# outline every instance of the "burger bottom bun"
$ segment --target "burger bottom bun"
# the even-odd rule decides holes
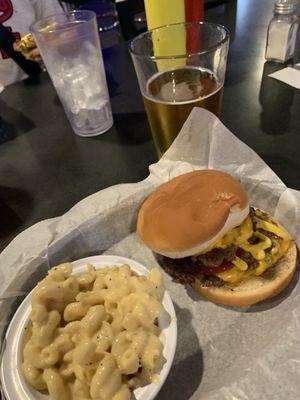
[[[229,306],[240,307],[252,305],[268,298],[275,296],[285,289],[290,282],[296,269],[297,251],[297,247],[293,241],[286,254],[276,263],[274,267],[269,268],[266,272],[259,276],[252,276],[241,282],[236,286],[232,288],[228,286],[218,287],[205,287],[201,285],[201,281],[197,280],[191,286],[202,296],[215,303]]]

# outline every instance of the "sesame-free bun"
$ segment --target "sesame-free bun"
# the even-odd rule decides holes
[[[182,258],[197,254],[203,251],[233,228],[241,224],[249,213],[248,197],[246,192],[237,180],[228,174],[217,170],[199,170],[181,175],[159,186],[146,200],[139,211],[137,223],[137,231],[142,240],[155,252],[171,258]]]
[[[223,286],[219,287],[206,287],[202,286],[200,281],[196,279],[192,286],[200,295],[215,303],[229,306],[238,307],[248,306],[274,296],[278,294],[285,289],[290,282],[294,274],[296,268],[297,250],[295,243],[293,241],[287,252],[273,267],[269,268],[266,272],[259,276],[251,276],[234,287]]]

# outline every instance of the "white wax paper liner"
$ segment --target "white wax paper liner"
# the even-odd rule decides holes
[[[122,255],[136,260],[148,267],[157,264],[152,252],[143,245],[135,233],[135,224],[137,212],[142,202],[156,186],[178,175],[195,169],[212,168],[227,171],[240,180],[248,192],[251,204],[272,213],[290,232],[299,246],[300,242],[300,192],[287,188],[283,183],[256,153],[234,136],[214,115],[203,109],[195,108],[171,147],[158,163],[150,166],[150,176],[140,183],[117,185],[98,192],[81,201],[63,216],[38,223],[16,237],[0,256],[0,333],[2,337],[12,315],[24,297],[47,272],[49,268],[61,262],[74,260],[91,255],[106,253]],[[297,273],[289,287],[279,296],[248,308],[236,309],[218,306],[202,299],[188,287],[176,284],[164,273],[165,283],[175,303],[178,321],[178,344],[174,363],[169,376],[157,399],[258,400],[294,400],[300,396],[300,293]]]

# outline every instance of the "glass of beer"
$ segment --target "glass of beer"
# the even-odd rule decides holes
[[[205,108],[218,116],[220,115],[229,41],[229,31],[221,25],[205,22],[188,22],[163,26],[141,34],[129,43],[129,48],[133,61],[154,141],[159,157],[166,151],[178,134],[194,106]]]

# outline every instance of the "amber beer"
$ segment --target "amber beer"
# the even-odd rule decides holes
[[[196,67],[184,67],[159,73],[155,75],[148,81],[147,88],[147,93],[143,94],[143,98],[152,134],[159,156],[161,156],[169,147],[179,132],[194,106],[205,108],[218,116],[220,116],[223,87],[218,81],[213,73],[209,70]]]

